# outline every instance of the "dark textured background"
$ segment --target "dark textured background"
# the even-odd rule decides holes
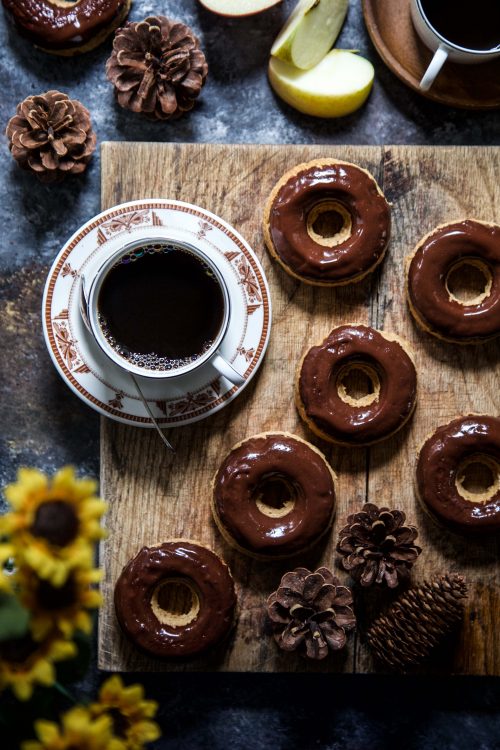
[[[135,21],[158,11],[191,24],[201,37],[210,65],[209,79],[195,110],[179,122],[156,124],[117,108],[103,70],[111,42],[89,54],[70,60],[45,55],[20,38],[0,13],[0,125],[2,130],[19,100],[55,87],[79,99],[90,109],[99,140],[140,140],[190,142],[410,144],[498,144],[500,140],[500,113],[469,113],[433,104],[407,89],[382,65],[365,32],[358,0],[353,0],[338,46],[358,49],[376,66],[376,85],[365,108],[339,121],[320,121],[296,113],[274,97],[266,81],[266,62],[271,43],[295,0],[289,0],[260,16],[239,20],[221,19],[203,10],[195,0],[135,0],[130,18]],[[333,749],[380,750],[387,748],[481,750],[500,748],[500,681],[492,678],[404,678],[307,675],[217,675],[145,676],[148,691],[160,701],[164,738],[154,746],[166,750],[181,748],[223,750],[286,750]],[[0,203],[0,318],[2,355],[0,359],[0,483],[12,480],[19,465],[26,464],[50,470],[70,461],[87,473],[98,474],[98,418],[67,389],[54,372],[43,343],[39,313],[44,280],[48,267],[65,240],[84,222],[100,210],[98,153],[86,175],[54,187],[44,186],[15,167],[3,141],[0,165],[2,191]],[[78,690],[90,691],[100,678],[95,669]]]

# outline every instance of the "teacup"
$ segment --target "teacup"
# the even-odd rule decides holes
[[[109,254],[101,265],[94,269],[90,276],[82,276],[83,314],[89,329],[98,345],[110,360],[129,373],[155,379],[179,378],[209,364],[236,386],[246,382],[243,377],[219,352],[228,328],[232,311],[230,295],[224,276],[225,269],[195,245],[164,236],[158,237],[156,232],[154,237],[139,239],[116,248]],[[160,255],[177,254],[192,262],[195,272],[199,268],[217,293],[217,298],[220,302],[220,318],[217,322],[215,335],[211,336],[203,350],[188,357],[179,355],[175,360],[167,356],[132,354],[129,347],[116,338],[113,326],[103,316],[103,295],[113,279],[114,290],[120,300],[120,292],[128,294],[128,289],[120,289],[120,285],[125,283],[123,275],[116,275],[126,267],[132,269],[140,267],[133,262],[142,263],[148,255],[157,260]],[[133,281],[134,274],[127,271],[129,279]]]
[[[500,33],[500,21],[496,23],[499,16],[499,0],[478,0],[474,3],[457,2],[448,4],[434,0],[411,0],[411,15],[414,26],[421,39],[434,55],[419,85],[422,91],[428,91],[434,82],[444,64],[448,60],[455,63],[474,64],[490,61],[500,56],[500,39],[494,35]]]

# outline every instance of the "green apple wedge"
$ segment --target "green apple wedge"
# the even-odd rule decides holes
[[[346,17],[349,0],[300,0],[271,48],[271,55],[304,70],[315,67],[332,47],[336,40]]]
[[[343,50],[332,50],[312,69],[304,71],[297,68],[276,58],[271,57],[268,71],[270,83],[276,94],[291,106],[301,112],[318,117],[329,118],[341,117],[357,110],[366,100],[371,90],[374,77],[374,68],[369,61],[351,51]]]

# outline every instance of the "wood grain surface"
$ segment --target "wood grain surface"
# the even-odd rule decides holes
[[[110,507],[106,520],[110,538],[102,544],[104,606],[99,621],[99,667],[109,670],[134,671],[178,670],[369,672],[376,670],[363,637],[373,617],[390,601],[392,595],[381,592],[354,592],[360,627],[345,651],[316,664],[279,651],[266,633],[263,604],[285,571],[299,565],[334,565],[336,539],[348,513],[359,509],[365,500],[405,509],[409,521],[418,524],[423,552],[413,570],[416,581],[440,572],[461,570],[472,584],[462,629],[447,641],[423,671],[469,674],[500,674],[500,642],[496,634],[500,613],[500,547],[498,539],[476,542],[455,536],[429,519],[416,503],[413,485],[416,452],[425,437],[442,423],[468,411],[499,414],[500,346],[496,343],[465,347],[445,344],[415,328],[404,299],[403,259],[421,237],[437,224],[469,216],[488,221],[500,219],[500,148],[177,145],[165,144],[104,143],[102,149],[102,208],[131,199],[162,197],[190,201],[211,210],[233,224],[254,247],[267,273],[274,307],[270,346],[259,374],[239,398],[216,415],[196,425],[171,430],[168,434],[178,453],[169,456],[154,432],[101,420],[101,490]],[[280,174],[303,161],[327,156],[356,163],[374,173],[393,208],[393,231],[388,256],[376,274],[356,285],[330,290],[299,284],[271,262],[264,248],[260,223],[264,201]],[[313,552],[286,563],[256,562],[235,552],[223,541],[211,518],[209,506],[210,481],[220,461],[235,443],[252,434],[275,429],[292,431],[322,448],[337,474],[337,515],[332,533]],[[419,377],[418,405],[413,421],[393,438],[370,449],[336,449],[316,439],[299,421],[292,398],[295,369],[302,354],[335,326],[347,322],[368,323],[406,338],[414,349]],[[137,652],[121,635],[114,616],[113,587],[122,567],[143,546],[178,537],[206,542],[230,564],[239,595],[239,621],[231,639],[215,652],[185,663],[160,663]],[[348,584],[348,575],[338,569],[338,576]]]

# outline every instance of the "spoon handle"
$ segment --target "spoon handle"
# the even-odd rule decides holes
[[[169,450],[175,453],[175,450],[164,434],[155,418],[149,405],[142,392],[138,382],[134,374],[130,372],[130,376],[133,382],[137,392],[144,406],[154,425],[154,426],[163,442]]]
[[[175,454],[175,450],[162,431],[147,401],[144,396],[137,380],[133,373],[129,372],[131,378],[138,394],[154,426],[166,447]],[[88,301],[85,286],[85,279],[82,273],[81,280],[79,305],[83,321],[89,332],[93,334],[90,324],[88,314]]]

